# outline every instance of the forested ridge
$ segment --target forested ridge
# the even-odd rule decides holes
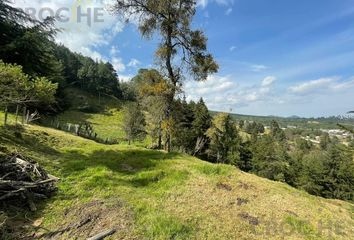
[[[91,187],[97,189],[101,183],[103,189],[117,188],[112,179],[135,188],[150,187],[168,178],[166,185],[161,186],[161,192],[152,192],[152,200],[171,186],[177,187],[196,173],[208,176],[224,178],[217,183],[216,188],[232,192],[236,185],[224,179],[235,179],[230,169],[237,169],[271,180],[284,183],[313,195],[331,199],[338,199],[354,202],[354,144],[353,131],[350,119],[337,127],[343,130],[345,137],[339,138],[317,128],[305,127],[304,118],[297,128],[287,128],[278,118],[267,118],[259,121],[226,113],[211,112],[202,98],[198,101],[187,101],[182,90],[185,80],[205,81],[209,75],[218,71],[219,66],[207,49],[207,39],[202,31],[192,29],[191,24],[195,11],[195,3],[191,1],[180,1],[183,5],[176,6],[165,1],[157,1],[161,6],[140,5],[147,1],[117,1],[113,12],[132,11],[141,15],[139,26],[140,34],[147,39],[158,31],[161,43],[155,53],[158,64],[155,69],[140,69],[129,82],[122,82],[111,63],[96,60],[71,51],[66,47],[55,42],[55,19],[49,18],[42,22],[32,19],[20,9],[12,8],[8,0],[0,0],[0,101],[2,122],[0,133],[0,156],[10,156],[17,146],[22,150],[28,150],[35,158],[42,153],[52,162],[57,158],[68,160],[66,169],[74,181],[78,181],[72,171],[78,168],[86,179],[87,169],[103,165],[104,169],[91,173],[108,177],[102,181],[98,176]],[[133,202],[141,222],[146,223],[149,219],[139,216],[144,211],[153,211],[145,206],[141,206],[128,197],[125,190],[119,189],[120,193]],[[171,230],[183,233],[181,238],[188,239],[188,233],[196,230],[173,225]],[[193,159],[180,169],[168,169],[181,158]],[[45,165],[65,179],[66,173],[46,160]],[[70,132],[92,142],[52,130],[46,130],[43,125]],[[246,213],[239,213],[239,217],[245,219],[255,225],[260,224]],[[104,120],[94,122],[88,118],[72,119],[76,116],[99,116]],[[113,160],[117,154],[122,154],[120,165],[115,166]],[[159,229],[148,229],[150,239],[154,238]],[[38,149],[31,149],[31,139],[40,142]],[[143,170],[159,166],[164,166],[152,172],[138,173]],[[248,204],[250,196],[246,199],[238,198],[238,205]],[[70,181],[64,179],[64,184],[58,189],[69,189]],[[306,234],[315,238],[319,236],[310,229]],[[75,148],[59,138],[56,134],[73,143]],[[69,91],[80,95],[75,98],[68,96]],[[208,163],[194,163],[196,157]],[[246,184],[239,187],[247,190],[253,187]],[[99,130],[106,124],[110,126],[109,130]],[[111,175],[107,168],[122,175]],[[144,161],[144,153],[153,160]],[[118,116],[116,122],[106,120]],[[66,115],[72,115],[65,120],[59,121]],[[195,182],[191,182],[189,186],[196,188]],[[59,198],[64,198],[63,193],[59,191]],[[127,159],[133,159],[132,167]],[[110,198],[115,192],[107,192]],[[94,150],[86,149],[85,145],[90,146]],[[168,163],[159,163],[166,158]],[[33,124],[26,129],[26,123]],[[5,173],[1,180],[9,176]],[[109,131],[109,136],[102,136]],[[85,193],[80,191],[83,198]]]

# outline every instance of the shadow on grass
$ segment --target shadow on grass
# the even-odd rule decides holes
[[[180,159],[180,154],[176,153],[166,153],[157,151],[140,149],[126,149],[124,150],[118,150],[94,151],[90,154],[86,156],[74,151],[68,152],[63,160],[62,166],[63,172],[69,181],[65,183],[64,188],[68,189],[69,193],[73,192],[70,188],[75,188],[74,194],[90,198],[93,192],[106,195],[115,195],[118,188],[129,189],[139,188],[143,191],[149,191],[150,195],[161,196],[170,191],[174,191],[175,188],[182,185],[190,177],[190,173],[187,169],[181,168],[176,168],[175,160]]]
[[[60,153],[52,147],[51,148],[49,140],[49,136],[46,132],[27,133],[22,126],[18,125],[19,126],[5,126],[7,127],[1,126],[0,129],[0,145],[11,146],[11,148],[15,148],[19,147],[20,149],[24,149],[29,152],[34,152],[45,155],[57,155]],[[22,153],[25,154],[25,152]],[[9,149],[12,150],[14,149]]]
[[[170,160],[174,158],[179,154],[175,153],[166,153],[157,151],[149,150],[129,149],[127,150],[97,150],[88,155],[83,153],[78,150],[71,150],[63,154],[61,162],[61,168],[64,175],[68,176],[84,170],[88,168],[96,167],[101,166],[106,167],[111,171],[129,175],[130,174],[136,174],[142,171],[153,170],[160,161],[166,160]]]

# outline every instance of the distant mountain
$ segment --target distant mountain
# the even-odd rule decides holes
[[[299,119],[303,118],[296,115],[293,115],[286,118],[293,119]]]

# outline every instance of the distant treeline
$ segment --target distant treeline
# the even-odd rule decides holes
[[[276,120],[280,125],[280,126],[285,128],[289,126],[294,126],[299,128],[316,129],[335,129],[339,128],[337,125],[338,123],[343,124],[354,125],[354,115],[332,116],[328,117],[308,118],[299,117],[295,116],[289,117],[267,116],[257,116],[237,114],[230,114],[235,120],[239,121],[243,120],[244,121],[254,121],[262,124],[266,126],[270,126],[272,120]],[[218,113],[211,110],[212,115],[216,115]]]

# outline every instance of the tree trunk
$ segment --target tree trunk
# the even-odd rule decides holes
[[[22,119],[22,123],[21,121],[22,125],[24,125],[26,113],[26,107],[24,107],[23,110]]]
[[[28,124],[29,120],[30,112],[28,109],[26,115],[25,123]]]
[[[161,125],[161,121],[159,122],[158,135],[158,149],[161,149],[162,147],[162,132]]]
[[[4,126],[8,125],[7,124],[8,114],[8,108],[6,104],[5,109],[4,122]]]
[[[173,85],[172,93],[169,97],[167,104],[166,119],[170,119],[171,115],[172,107],[176,89],[177,83],[176,77],[173,70],[172,63],[172,54],[173,50],[172,39],[172,34],[173,30],[171,26],[168,26],[166,44],[167,48],[166,61],[166,66],[169,76],[170,79]],[[171,150],[171,136],[170,132],[167,132],[166,139],[166,143],[165,150],[168,152],[172,151]]]
[[[18,115],[19,109],[19,105],[17,105],[16,108],[16,114],[15,123],[17,126],[18,122]]]

